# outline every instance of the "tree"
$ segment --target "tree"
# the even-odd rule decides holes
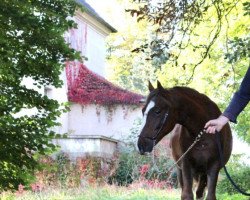
[[[148,61],[148,53],[141,51],[137,51],[137,47],[142,45],[146,43],[150,39],[148,38],[154,37],[154,27],[150,26],[146,20],[142,20],[137,24],[136,19],[131,17],[129,13],[125,12],[120,14],[122,19],[128,23],[123,23],[118,32],[109,36],[107,41],[107,45],[110,51],[110,54],[107,60],[110,71],[110,76],[109,78],[124,88],[138,92],[144,94],[147,89],[147,85],[144,84],[150,79],[151,81],[156,80],[156,73],[157,68],[153,67],[152,63]],[[119,2],[121,7],[125,8],[127,7],[131,7],[133,4],[125,0],[120,0]]]
[[[201,92],[205,93],[217,103],[222,110],[226,107],[233,93],[238,87],[249,64],[249,3],[242,1],[224,0],[206,1],[200,0],[182,1],[170,0],[154,1],[148,0],[144,1],[140,0],[133,0],[134,4],[130,4],[127,10],[131,15],[137,18],[138,24],[146,24],[143,30],[148,37],[143,37],[143,39],[139,44],[140,34],[134,38],[133,48],[127,46],[127,51],[130,49],[131,54],[126,62],[131,63],[129,67],[122,70],[117,64],[114,68],[116,74],[115,81],[125,87],[127,84],[120,81],[124,71],[134,72],[138,74],[128,74],[137,78],[141,85],[147,85],[146,79],[157,79],[161,81],[165,87],[172,87],[176,85],[184,85],[192,87]],[[250,143],[250,122],[246,119],[250,112],[248,107],[240,116],[238,120],[240,125],[235,127],[238,134],[245,140]],[[110,42],[114,51],[111,56],[110,63],[114,64],[117,58],[124,58],[124,54],[121,53],[119,44]],[[146,77],[142,77],[143,73],[139,68],[138,62],[132,59],[137,57],[147,66],[147,71],[152,73]],[[125,35],[126,31],[123,31],[123,38],[128,39]],[[119,54],[115,51],[118,46]],[[129,86],[129,88],[138,87],[134,84],[133,87]],[[130,81],[134,79],[126,78]]]
[[[38,164],[34,158],[33,153],[43,154],[56,148],[52,141],[56,134],[51,128],[59,124],[55,121],[66,108],[56,101],[51,99],[34,89],[28,88],[22,84],[23,78],[31,77],[36,87],[41,90],[44,86],[49,85],[57,87],[61,87],[62,83],[59,77],[64,67],[65,60],[80,59],[80,54],[71,49],[64,41],[63,35],[68,29],[76,26],[71,17],[73,16],[77,5],[74,1],[68,0],[33,0],[29,1],[7,0],[2,0],[0,3],[0,70],[0,115],[0,190],[11,188],[17,188],[18,184],[25,184],[25,177],[34,170]],[[28,110],[36,110],[32,115],[28,115]]]
[[[158,3],[154,3],[155,1],[148,0],[144,1],[138,0],[133,0],[136,4],[135,8],[129,9],[128,10],[132,15],[136,15],[138,21],[144,19],[156,26],[155,32],[157,38],[155,38],[138,48],[138,52],[150,48],[150,58],[158,57],[167,49],[168,59],[172,65],[177,66],[183,50],[191,47],[193,51],[199,51],[196,55],[198,59],[192,62],[182,63],[181,67],[191,67],[193,71],[192,76],[197,66],[201,64],[204,60],[210,56],[209,54],[213,46],[220,37],[221,34],[225,34],[228,38],[230,35],[224,32],[224,29],[229,30],[230,23],[229,18],[232,13],[234,15],[235,8],[241,10],[242,1],[222,0],[209,1],[197,0],[193,0],[189,1],[185,0],[170,0],[158,1]],[[202,32],[206,32],[208,34],[203,34]]]

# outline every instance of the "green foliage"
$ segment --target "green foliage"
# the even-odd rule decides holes
[[[250,166],[243,163],[242,162],[240,159],[242,158],[242,155],[233,155],[231,158],[230,162],[226,165],[229,173],[235,183],[244,191],[249,192],[250,184],[249,179],[250,181]],[[223,179],[218,182],[217,191],[220,193],[227,193],[231,195],[232,194],[237,194],[238,192],[227,178],[223,170]]]
[[[216,195],[218,196],[218,199],[225,200],[249,200],[249,197],[245,196],[244,196],[241,194],[234,194],[232,195],[230,194],[225,193],[223,194]]]
[[[249,49],[250,43],[250,35],[248,35],[243,38],[234,37],[236,38],[232,39],[234,40],[228,41],[229,48],[231,51],[225,54],[225,60],[226,58],[228,62],[233,64],[242,59],[248,59],[250,56],[250,47]]]
[[[133,176],[132,176],[134,165],[134,158],[133,160],[131,159],[132,157],[130,153],[121,153],[120,157],[119,155],[119,160],[118,167],[114,175],[115,176],[110,177],[109,180],[110,183],[115,183],[119,185],[120,186],[125,186],[133,182]]]
[[[222,36],[227,38],[220,42],[225,47],[232,36],[230,34],[232,22],[232,17],[244,17],[247,13],[242,11],[242,7],[248,9],[248,4],[243,1],[224,0],[206,1],[199,0],[197,1],[191,1],[183,0],[179,1],[173,0],[162,1],[158,3],[155,3],[151,1],[141,1],[133,0],[134,4],[128,10],[132,15],[136,15],[138,22],[145,19],[148,23],[148,26],[155,26],[155,37],[147,38],[142,45],[136,48],[137,52],[146,52],[150,51],[149,59],[153,61],[155,57],[163,61],[160,65],[167,63],[173,67],[182,67],[185,71],[191,70],[190,79],[186,83],[191,81],[193,74],[192,70],[194,70],[202,63],[211,57],[210,53],[213,47],[217,45]],[[194,54],[195,58],[187,58],[187,53]],[[168,59],[161,59],[163,53]],[[247,29],[247,26],[243,25],[240,29]]]
[[[25,184],[25,174],[33,172],[37,165],[37,163],[33,157],[33,153],[45,154],[55,148],[51,141],[55,135],[51,128],[57,125],[56,119],[64,111],[63,106],[56,101],[48,98],[41,92],[45,85],[50,85],[55,87],[59,87],[63,84],[59,77],[64,66],[64,61],[80,58],[78,54],[65,43],[63,36],[64,32],[77,25],[68,17],[74,15],[76,7],[76,2],[69,0],[54,0],[50,1],[42,0],[27,1],[9,0],[2,0],[0,3],[0,76],[0,173],[0,190],[8,188],[17,188],[18,184]],[[27,88],[23,83],[24,79],[29,77],[33,79],[33,85],[38,89]],[[28,115],[31,111],[33,115]]]
[[[73,167],[70,163],[69,157],[65,154],[64,153],[60,153],[56,155],[56,159],[55,160],[56,166],[55,171],[54,171],[59,182],[61,186],[68,186],[67,183],[69,177],[73,178],[72,174],[72,170],[76,170],[76,167]],[[80,180],[80,175],[78,174],[77,176],[79,180]],[[80,181],[77,181],[79,185],[79,183]]]

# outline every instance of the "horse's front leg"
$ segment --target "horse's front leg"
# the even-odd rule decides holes
[[[182,164],[182,171],[183,185],[182,189],[181,200],[193,200],[193,190],[192,192],[193,179],[192,175],[191,166],[187,158],[184,158]]]
[[[216,200],[216,187],[218,178],[219,170],[219,163],[214,163],[214,164],[208,171],[207,177],[208,179],[207,188],[208,186],[207,198],[205,199],[210,200]]]
[[[207,184],[207,174],[201,174],[199,177],[199,181],[198,186],[196,192],[196,198],[197,200],[201,200],[204,199],[205,193],[205,191],[204,191]]]
[[[177,167],[177,175],[179,184],[182,189],[183,187],[183,183],[182,170],[181,169]]]

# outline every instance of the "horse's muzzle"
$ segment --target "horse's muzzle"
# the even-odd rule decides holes
[[[145,153],[143,149],[138,146],[140,155],[145,155]]]
[[[152,152],[154,145],[153,141],[150,141],[150,140],[146,142],[145,139],[143,139],[139,138],[137,145],[138,145],[139,152],[141,155],[145,155],[145,153],[149,153]]]
[[[145,151],[141,149],[139,149],[140,156],[141,155],[147,155],[151,153],[151,151]]]

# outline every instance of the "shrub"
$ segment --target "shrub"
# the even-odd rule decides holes
[[[82,185],[91,184],[91,185],[96,184],[100,184],[107,183],[108,181],[108,177],[113,173],[115,166],[116,160],[115,156],[114,158],[110,158],[96,157],[87,156],[83,158],[78,158],[77,162],[78,170],[80,170],[81,176],[81,183]]]
[[[114,159],[110,159],[98,157],[93,157],[88,155],[84,157],[77,158],[76,162],[70,161],[68,155],[63,152],[61,152],[56,155],[54,159],[49,156],[38,156],[38,161],[40,164],[40,169],[35,172],[36,179],[30,186],[33,192],[39,191],[47,186],[53,187],[68,188],[74,188],[82,186],[84,187],[86,186],[99,184],[106,183],[112,171],[111,169],[116,165]]]
[[[168,138],[166,138],[156,146],[151,154],[147,156],[143,156],[139,155],[136,145],[137,139],[138,139],[137,134],[138,136],[139,129],[141,122],[139,119],[135,124],[133,128],[131,129],[131,133],[125,141],[125,145],[123,145],[120,149],[118,160],[118,167],[115,174],[109,179],[110,183],[114,183],[119,185],[126,186],[134,182],[145,180],[152,180],[147,183],[153,183],[152,181],[164,181],[168,184],[172,185],[177,181],[173,179],[172,172],[166,173],[167,171],[173,163],[172,159],[170,159],[170,153],[169,149]]]
[[[62,152],[61,152],[56,155],[54,159],[50,156],[42,155],[38,155],[37,159],[40,165],[39,169],[37,170],[35,174],[36,178],[36,182],[34,182],[30,185],[32,189],[32,191],[34,191],[36,186],[39,185],[57,187],[71,187],[79,185],[80,181],[80,178],[77,178],[80,176],[75,164],[70,162],[68,155]]]

